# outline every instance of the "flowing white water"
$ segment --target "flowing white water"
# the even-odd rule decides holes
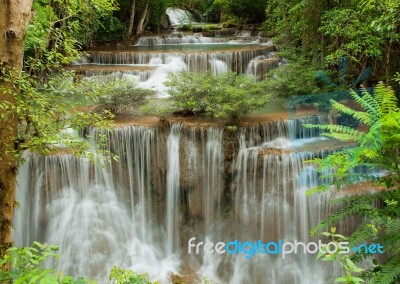
[[[261,60],[265,59],[265,56],[258,56],[250,61],[247,68],[246,73],[248,75],[257,76],[257,69],[259,60]]]
[[[228,69],[240,73],[245,73],[245,72],[250,61],[256,57],[262,55],[266,56],[269,52],[273,51],[273,47],[268,46],[251,49],[238,50],[214,51],[212,50],[208,52],[203,51],[199,52],[180,52],[171,50],[167,52],[159,52],[155,51],[150,53],[148,52],[144,53],[126,51],[120,52],[114,52],[94,51],[90,52],[92,63],[97,64],[131,64],[148,65],[153,58],[160,58],[164,64],[168,62],[169,58],[178,57],[189,66],[189,71],[202,72],[209,70],[208,62],[211,60],[216,59],[220,60],[227,64]]]
[[[166,180],[167,184],[166,189],[167,191],[166,196],[167,194],[166,223],[167,233],[166,250],[168,255],[172,255],[175,250],[176,250],[179,243],[179,239],[177,233],[179,229],[178,221],[179,217],[179,186],[180,168],[179,155],[180,133],[181,125],[176,124],[172,126],[171,131],[167,141],[167,161],[168,159],[167,167],[167,178]]]
[[[20,182],[17,191],[16,198],[21,201],[22,212],[16,211],[16,236],[30,231],[29,237],[22,240],[17,237],[15,239],[17,246],[26,245],[36,240],[58,245],[61,252],[60,267],[63,271],[76,275],[88,275],[94,278],[101,279],[106,277],[106,273],[112,268],[112,262],[119,263],[127,248],[128,240],[130,236],[128,211],[125,204],[119,202],[112,185],[112,179],[102,167],[91,168],[89,161],[80,160],[68,155],[61,156],[49,156],[45,158],[33,157],[29,158],[21,171],[23,173],[32,170],[40,171],[39,175],[25,175],[19,178]],[[28,230],[33,227],[38,229],[32,231]],[[30,200],[25,197],[26,195],[30,196]],[[33,211],[35,215],[28,214]],[[86,258],[90,255],[90,261]],[[35,185],[32,189],[31,184]]]
[[[228,68],[227,64],[222,61],[217,59],[212,59],[214,60],[210,60],[211,70],[211,72],[215,75],[222,73],[225,73],[229,71]]]
[[[169,96],[164,85],[164,84],[168,79],[168,73],[176,73],[182,71],[187,71],[187,65],[178,57],[170,57],[166,59],[167,63],[161,65],[157,70],[153,71],[146,81],[140,82],[139,86],[143,88],[147,88],[152,89],[156,91],[159,98],[165,97]],[[153,59],[153,61],[159,63],[160,61],[158,57]]]
[[[30,156],[19,172],[16,199],[21,202],[21,210],[16,211],[14,218],[15,230],[13,237],[18,246],[29,245],[35,240],[59,245],[61,255],[59,266],[67,274],[87,276],[105,283],[112,266],[117,265],[127,268],[131,268],[140,273],[148,273],[152,279],[165,283],[169,283],[169,273],[178,273],[179,261],[173,254],[167,255],[163,241],[164,229],[155,225],[158,221],[152,191],[150,187],[152,182],[149,170],[153,163],[154,129],[145,127],[128,127],[115,130],[109,134],[109,148],[121,158],[116,166],[109,165],[105,168],[92,164],[88,161],[67,155],[48,156],[44,158]],[[95,137],[96,132],[90,134]]]
[[[219,220],[220,205],[223,189],[223,177],[224,173],[223,158],[223,148],[222,144],[223,130],[217,129],[209,128],[207,132],[207,142],[205,147],[205,151],[203,159],[203,194],[205,218],[204,224],[206,229],[211,228],[213,221]]]
[[[214,230],[205,236],[213,242],[222,241],[227,242],[235,240],[253,242],[259,240],[265,242],[282,240],[287,241],[298,240],[304,242],[314,241],[309,236],[310,229],[315,225],[326,215],[327,209],[325,205],[326,195],[306,197],[306,190],[318,185],[318,176],[314,167],[305,163],[305,161],[320,156],[323,152],[302,152],[290,154],[264,154],[261,147],[254,146],[268,145],[288,149],[290,141],[286,139],[293,136],[292,144],[300,146],[310,141],[316,142],[318,132],[310,132],[302,126],[313,121],[323,121],[324,117],[314,117],[295,119],[264,125],[260,128],[254,127],[243,129],[239,137],[239,150],[234,167],[235,178],[232,184],[234,206],[232,212],[235,218],[226,220],[228,226],[218,220],[221,230]],[[326,283],[329,273],[323,274],[324,265],[315,260],[315,255],[292,255],[283,260],[280,256],[254,255],[250,260],[241,255],[210,255],[205,253],[198,273],[219,283]],[[216,273],[216,267],[223,267],[229,274]],[[308,139],[296,139],[296,137],[311,137]],[[287,137],[270,141],[276,137]],[[316,269],[321,272],[315,274]]]
[[[256,58],[266,57],[275,50],[273,45],[263,45],[260,37],[251,37],[249,33],[242,31],[233,36],[230,30],[224,37],[205,37],[201,33],[185,34],[178,32],[174,32],[168,35],[141,37],[135,46],[112,51],[108,50],[98,50],[88,51],[88,56],[83,57],[81,61],[74,64],[74,69],[88,77],[100,80],[127,78],[133,78],[140,83],[141,87],[156,90],[157,97],[168,97],[164,84],[167,79],[167,73],[172,72],[186,71],[193,72],[205,72],[210,71],[215,74],[231,71],[242,74],[251,72],[258,76],[263,74],[277,64],[261,64],[267,66],[259,69]],[[183,16],[185,22],[191,16],[187,11],[172,8],[167,11],[175,24]],[[112,65],[117,65],[114,69]]]
[[[139,46],[165,45],[190,44],[200,44],[218,42],[223,42],[222,39],[207,37],[203,37],[202,33],[197,33],[190,35],[186,35],[182,33],[175,33],[165,36],[163,36],[141,37],[136,45]]]
[[[193,15],[189,11],[177,8],[167,8],[166,13],[169,18],[170,22],[172,26],[177,26],[182,25],[195,23],[195,19]]]
[[[187,240],[195,236],[197,241],[228,242],[236,239],[240,241],[291,241],[295,239],[305,242],[314,240],[309,237],[309,230],[325,216],[328,209],[325,204],[326,195],[306,197],[305,191],[318,184],[318,176],[314,168],[304,161],[324,155],[324,151],[305,151],[277,154],[264,154],[265,144],[278,137],[293,138],[292,143],[304,144],[304,137],[314,140],[318,133],[308,131],[302,124],[324,121],[323,117],[313,116],[239,129],[238,142],[230,141],[222,129],[210,128],[186,128],[180,125],[172,125],[169,129],[132,126],[120,128],[108,132],[108,150],[120,156],[119,163],[107,164],[105,168],[68,155],[58,155],[45,157],[27,156],[27,163],[22,166],[18,178],[17,200],[21,203],[21,209],[16,212],[14,221],[15,229],[13,236],[18,246],[31,244],[34,240],[60,245],[61,251],[60,266],[65,273],[92,277],[105,283],[109,271],[113,265],[131,268],[140,273],[149,273],[152,279],[168,283],[170,274],[192,271],[221,283],[326,283],[329,276],[323,272],[324,266],[314,260],[315,255],[290,255],[283,259],[279,256],[255,255],[249,260],[243,255],[220,255],[213,253],[187,254]],[[278,147],[288,141],[281,138],[272,143]],[[91,131],[88,136],[96,137],[97,131]]]

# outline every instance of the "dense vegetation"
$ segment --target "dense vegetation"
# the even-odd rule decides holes
[[[140,33],[145,29],[152,31],[160,31],[163,16],[167,7],[176,7],[190,10],[195,15],[207,22],[220,22],[227,26],[238,26],[249,23],[251,24],[264,22],[265,16],[265,1],[261,0],[252,1],[248,0],[171,0],[134,0],[117,0],[121,9],[114,13],[114,26],[124,27],[128,30],[126,34],[119,34],[129,38],[134,34]],[[140,30],[137,25],[140,21],[141,16],[144,12],[148,13],[148,17],[143,28]],[[132,11],[135,11],[135,16],[133,20],[133,25],[137,27],[134,32],[129,32],[129,27],[132,23]],[[102,29],[102,33],[99,33],[99,40],[103,39],[103,36],[107,34],[106,29]],[[148,5],[148,9],[144,8]],[[112,34],[111,30],[108,34]]]
[[[71,276],[63,275],[62,272],[53,267],[58,258],[58,247],[50,245],[34,242],[31,247],[17,248],[13,247],[8,249],[7,252],[0,261],[0,279],[1,283],[30,283],[53,284],[95,284],[97,282],[87,278],[79,277],[75,279]],[[131,270],[121,268],[114,266],[110,273],[109,277],[113,284],[158,284],[158,282],[151,282],[147,274],[138,274]],[[46,262],[54,265],[49,266]]]
[[[271,36],[276,36],[275,40],[285,52],[284,56],[289,56],[290,62],[306,62],[310,66],[315,66],[315,70],[324,68],[333,71],[333,77],[338,79],[346,74],[343,82],[347,86],[370,67],[373,71],[373,75],[368,81],[370,85],[382,81],[390,84],[394,75],[400,68],[399,52],[400,48],[400,2],[396,0],[329,1],[299,0],[292,1],[278,0],[267,1],[267,19],[264,24],[264,34]],[[302,69],[303,64],[298,66],[294,65],[285,76],[288,82],[298,77],[298,69]],[[340,70],[339,63],[342,57],[348,58],[344,74],[339,74]]]
[[[348,239],[351,247],[364,243],[375,243],[384,246],[385,257],[375,259],[374,264],[366,269],[361,269],[351,264],[372,256],[368,253],[354,254],[349,257],[337,254],[325,256],[325,260],[348,258],[343,266],[347,274],[337,282],[354,283],[361,283],[360,279],[368,280],[372,283],[394,283],[400,279],[400,258],[399,253],[400,243],[400,210],[399,206],[400,198],[400,111],[394,91],[381,83],[375,89],[375,94],[370,94],[365,90],[360,94],[352,93],[353,99],[362,107],[362,111],[355,110],[335,101],[331,100],[334,109],[353,117],[363,125],[367,127],[365,131],[341,125],[309,125],[309,127],[316,127],[327,131],[326,136],[349,142],[357,142],[357,146],[336,152],[322,159],[313,160],[318,164],[321,173],[334,168],[333,183],[324,184],[312,191],[326,191],[333,184],[337,190],[347,193],[344,197],[330,201],[343,207],[320,223],[317,227],[313,229],[313,234],[319,229],[336,225],[350,216],[358,215],[363,217],[361,223]],[[345,268],[350,263],[350,269]],[[354,276],[359,273],[359,277]]]
[[[228,119],[230,123],[237,123],[243,116],[248,114],[253,110],[263,107],[268,101],[270,97],[265,91],[265,82],[256,82],[251,78],[245,75],[238,75],[232,72],[218,74],[214,76],[211,72],[205,73],[193,73],[183,72],[178,74],[170,74],[170,80],[165,84],[169,89],[169,93],[177,108],[181,109],[184,113],[188,114],[207,112],[216,118]]]

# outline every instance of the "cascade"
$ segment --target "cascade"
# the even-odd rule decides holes
[[[167,8],[166,13],[169,18],[170,22],[172,26],[177,26],[187,24],[191,24],[196,22],[194,17],[191,12],[182,9],[176,8]]]
[[[167,226],[166,224],[167,232],[167,252],[169,255],[173,254],[174,248],[176,248],[179,243],[179,240],[176,233],[179,229],[178,221],[179,215],[178,213],[179,209],[179,177],[180,173],[179,160],[180,131],[181,125],[177,124],[171,127],[171,132],[168,137],[167,144],[167,179],[166,177],[167,186],[166,190],[167,200],[166,218]]]
[[[210,36],[205,36],[201,33],[185,34],[181,32],[174,32],[168,35],[154,36],[144,36],[140,38],[135,46],[143,46],[166,45],[193,44],[221,44],[225,43],[234,44],[256,44],[260,43],[263,39],[258,37],[250,36],[250,34],[243,35],[235,34],[222,37]],[[272,45],[272,43],[267,41],[268,45]]]
[[[226,63],[221,60],[215,59],[213,59],[209,61],[211,69],[211,71],[214,75],[222,73],[224,73],[228,72],[228,67]]]
[[[273,46],[262,46],[260,47],[244,48],[239,51],[234,50],[214,51],[207,52],[201,50],[195,53],[171,51],[169,52],[159,52],[155,51],[151,52],[143,53],[127,51],[111,52],[102,51],[90,52],[92,63],[97,64],[128,64],[145,65],[150,63],[153,58],[160,58],[164,65],[169,57],[180,57],[189,67],[189,71],[202,72],[209,70],[208,61],[212,59],[220,59],[228,65],[230,70],[240,73],[245,73],[248,64],[255,57],[267,54],[273,50]]]
[[[165,36],[157,36],[141,37],[136,45],[137,46],[148,46],[155,45],[188,44],[196,44],[209,43],[224,42],[224,38],[217,38],[205,37],[200,33],[195,33],[191,35],[186,35],[182,33],[173,33]]]
[[[60,245],[60,268],[66,273],[91,277],[104,282],[112,265],[118,265],[151,275],[151,279],[169,284],[169,275],[191,271],[222,283],[322,283],[331,276],[313,273],[327,267],[330,272],[334,267],[315,261],[315,255],[290,255],[283,259],[279,256],[257,254],[246,260],[245,255],[187,254],[188,239],[196,236],[196,241],[262,241],[314,241],[307,232],[330,211],[325,203],[328,194],[305,197],[305,191],[318,184],[318,175],[313,167],[304,161],[325,155],[332,150],[319,150],[318,131],[306,129],[303,125],[309,123],[324,122],[326,117],[316,115],[243,127],[233,136],[218,128],[205,128],[178,124],[152,127],[136,126],[124,126],[107,132],[107,150],[119,156],[119,162],[108,163],[105,167],[64,153],[43,157],[27,154],[26,161],[19,172],[16,198],[21,204],[21,210],[17,210],[14,217],[15,230],[13,236],[17,246],[28,245],[34,240]],[[86,134],[96,138],[99,130],[92,129]]]
[[[263,78],[266,73],[271,70],[278,67],[278,66],[283,63],[279,62],[282,61],[276,57],[275,53],[271,52],[267,57],[263,55],[259,56],[256,57],[249,62],[246,72],[247,75],[250,75],[256,77]]]
[[[139,38],[137,45],[121,47],[115,50],[103,49],[88,50],[84,57],[69,68],[75,70],[86,77],[95,78],[99,80],[118,79],[133,79],[139,82],[140,87],[154,89],[159,97],[169,97],[164,84],[170,72],[186,71],[191,72],[203,72],[210,71],[215,74],[231,71],[241,74],[251,74],[260,79],[269,70],[278,66],[279,60],[274,54],[275,48],[271,42],[258,36],[251,36],[251,32],[227,30],[228,31],[185,34],[181,32],[172,32],[171,34],[155,36],[146,36]],[[175,20],[183,15],[187,15],[185,11],[177,9],[168,9],[170,18]]]
[[[181,57],[174,56],[170,56],[165,59],[165,64],[160,65],[160,67],[153,72],[148,76],[147,80],[140,82],[139,87],[153,89],[157,90],[158,97],[168,97],[164,84],[168,79],[168,73],[173,72],[187,71],[188,67],[186,63],[182,61]],[[153,64],[161,62],[163,60],[159,57],[155,57],[150,60]]]
[[[62,153],[42,157],[26,153],[26,163],[19,169],[16,198],[21,205],[14,215],[13,239],[18,246],[30,245],[34,240],[59,245],[61,256],[59,266],[65,274],[84,275],[105,284],[112,265],[130,268],[139,273],[148,273],[152,280],[170,284],[170,275],[204,276],[218,283],[326,283],[337,268],[328,263],[317,262],[314,255],[289,255],[284,259],[279,255],[254,254],[249,260],[244,254],[188,253],[188,241],[195,236],[197,242],[264,241],[317,241],[309,236],[309,232],[331,209],[326,203],[329,193],[306,197],[306,190],[320,184],[319,176],[314,167],[305,161],[329,154],[337,147],[336,142],[319,136],[320,130],[305,128],[305,124],[326,124],[327,116],[312,115],[283,120],[259,122],[240,127],[235,134],[217,125],[205,126],[188,123],[150,126],[126,125],[101,133],[107,136],[106,150],[118,156],[119,160],[103,165]],[[88,51],[88,55],[70,67],[86,77],[96,80],[121,79],[138,81],[139,86],[156,90],[159,97],[169,97],[164,84],[170,72],[210,72],[217,74],[230,71],[262,78],[265,72],[285,62],[274,55],[275,48],[270,40],[253,35],[250,31],[227,30],[192,34],[174,32],[168,35],[141,37],[135,46],[123,47],[116,50],[101,49]],[[176,26],[195,22],[193,14],[180,9],[170,8],[166,11],[171,25]],[[88,129],[84,134],[95,139],[100,134],[98,129]]]

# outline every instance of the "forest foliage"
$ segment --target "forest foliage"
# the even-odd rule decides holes
[[[348,61],[346,72],[348,80],[354,80],[370,66],[374,72],[368,81],[369,85],[384,81],[388,84],[400,67],[400,2],[396,0],[331,1],[301,0],[290,1],[280,0],[269,0],[266,6],[266,20],[264,24],[264,35],[275,36],[275,41],[282,50],[292,51],[291,62],[308,62],[301,65],[315,64],[320,69],[327,69],[339,75],[340,70],[339,65],[340,59],[345,57]],[[296,68],[288,72],[298,72]],[[288,74],[288,78],[295,77]]]
[[[270,95],[265,92],[265,81],[256,82],[251,78],[245,75],[238,75],[232,72],[218,74],[214,75],[210,72],[203,73],[187,72],[182,72],[177,74],[170,74],[169,79],[166,83],[169,93],[177,108],[188,114],[201,113],[209,113],[213,117],[227,120],[231,123],[238,123],[243,116],[247,115],[252,111],[263,107],[270,99]]]
[[[314,189],[309,192],[328,191],[332,185],[344,196],[329,201],[334,204],[340,205],[339,209],[319,224],[312,231],[312,235],[321,229],[339,225],[348,218],[356,216],[361,217],[361,222],[347,239],[351,247],[361,244],[379,244],[384,247],[384,257],[375,259],[372,265],[365,269],[360,269],[354,265],[373,256],[367,252],[347,256],[326,254],[324,260],[338,260],[346,272],[345,276],[338,278],[336,282],[355,283],[367,282],[372,283],[396,283],[400,278],[400,188],[400,111],[394,91],[380,82],[376,87],[373,94],[364,89],[360,94],[353,91],[351,95],[355,102],[360,106],[361,110],[351,108],[341,103],[331,100],[333,108],[339,112],[351,116],[364,126],[359,129],[341,125],[308,125],[308,127],[318,128],[326,131],[325,136],[348,142],[357,142],[356,146],[349,147],[331,154],[326,157],[312,160],[318,165],[320,173],[332,172],[333,180]],[[347,263],[355,264],[348,267]]]

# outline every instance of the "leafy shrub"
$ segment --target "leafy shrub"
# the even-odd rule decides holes
[[[4,257],[0,261],[0,283],[36,283],[59,284],[74,284],[95,283],[87,278],[80,277],[75,280],[70,276],[64,276],[61,272],[51,268],[44,269],[44,263],[47,259],[58,258],[57,252],[59,247],[34,242],[32,246],[20,248],[12,247],[8,249]]]
[[[171,114],[172,113],[170,108],[166,106],[156,105],[146,105],[141,108],[141,110],[142,112],[147,115],[156,116],[159,120],[161,122],[167,122],[167,119]]]
[[[238,122],[240,118],[254,110],[264,106],[268,101],[270,97],[265,91],[265,81],[257,82],[245,75],[237,75],[233,72],[223,73],[213,76],[210,72],[204,73],[190,73],[183,72],[176,74],[171,74],[167,83],[168,91],[175,103],[176,107],[180,108],[189,113],[200,112],[208,112],[214,117],[228,120],[231,122]]]
[[[104,17],[101,17],[99,20],[101,23],[96,31],[95,35],[95,39],[100,42],[107,42],[119,40],[123,39],[123,37],[126,33],[126,28],[124,23],[120,21],[117,17],[110,15]]]
[[[207,104],[207,99],[212,93],[216,83],[215,79],[210,72],[206,73],[184,72],[179,73],[173,73],[169,74],[169,80],[165,84],[168,88],[168,92],[173,99],[176,107],[183,109],[189,112],[199,111],[201,112],[206,110]]]
[[[85,103],[82,98],[89,100],[95,100],[104,94],[108,87],[107,82],[95,82],[86,80],[80,81],[70,72],[60,72],[49,77],[45,83],[37,82],[35,78],[24,72],[17,74],[12,70],[3,67],[0,72],[4,76],[0,76],[0,93],[6,92],[12,94],[16,103],[0,102],[0,120],[4,123],[8,122],[7,114],[12,113],[18,108],[18,119],[20,123],[18,134],[15,138],[15,148],[7,150],[17,157],[26,150],[41,154],[48,154],[54,151],[58,151],[61,145],[69,148],[74,155],[81,156],[93,155],[92,147],[88,141],[63,130],[67,127],[77,130],[94,125],[100,128],[107,128],[111,126],[110,115],[106,113],[88,113],[77,108]]]
[[[58,259],[58,247],[37,242],[34,242],[32,246],[20,248],[12,247],[8,249],[5,255],[0,261],[0,283],[30,283],[63,284],[77,284],[96,283],[96,282],[84,277],[79,277],[75,280],[72,276],[65,276],[59,271],[52,268],[45,268],[44,263],[52,259]],[[139,274],[131,270],[114,267],[110,274],[110,279],[116,284],[158,284],[158,282],[151,282],[147,274]]]
[[[147,97],[153,95],[154,91],[146,89],[139,88],[133,83],[128,81],[124,81],[120,80],[110,84],[104,94],[97,102],[97,106],[94,112],[101,112],[108,111],[114,114],[118,114],[124,110],[131,109],[137,109],[141,106],[145,105],[147,101]]]
[[[256,82],[251,78],[245,75],[237,75],[231,72],[229,73],[222,73],[215,76],[216,83],[214,86],[213,95],[208,97],[208,102],[206,110],[212,114],[212,116],[219,118],[226,119],[232,122],[237,122],[244,116],[248,114],[253,110],[263,107],[269,100],[270,96],[266,94],[265,87],[265,81]]]
[[[298,60],[291,62],[271,71],[267,76],[266,88],[267,92],[277,97],[281,97],[286,98],[292,96],[296,96],[320,93],[327,91],[327,87],[320,82],[316,77],[317,67],[311,64],[303,58],[299,58]]]
[[[358,284],[366,282],[358,276],[365,270],[356,265],[351,259],[351,257],[347,253],[343,254],[339,249],[332,253],[332,251],[328,251],[326,246],[323,246],[318,254],[317,259],[324,261],[335,261],[339,263],[345,274],[345,276],[335,278],[335,283],[351,283]],[[340,243],[349,240],[345,236],[336,233],[336,228],[331,226],[330,232],[324,232],[320,234],[332,239],[330,243],[334,243],[340,247]]]
[[[127,269],[117,268],[119,267],[114,266],[110,274],[110,280],[114,280],[113,281],[114,284],[156,284],[159,282],[151,282],[147,274],[139,274],[131,270]]]
[[[180,26],[178,28],[179,31],[192,31],[193,29],[193,25],[190,23],[186,23],[184,24],[183,24]]]

